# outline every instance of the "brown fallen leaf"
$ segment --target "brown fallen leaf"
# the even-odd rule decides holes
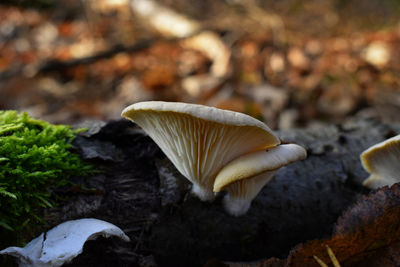
[[[329,256],[326,252],[326,246],[329,246],[333,251],[341,266],[400,266],[400,184],[396,184],[390,187],[385,187],[364,197],[356,204],[347,210],[339,219],[334,229],[333,237],[329,240],[313,240],[298,246],[289,253],[287,266],[320,266],[313,257],[316,256],[326,263],[331,261]]]

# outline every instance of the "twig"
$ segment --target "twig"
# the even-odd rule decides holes
[[[75,66],[80,65],[89,64],[100,59],[111,57],[119,53],[126,52],[135,52],[143,50],[149,48],[154,42],[159,41],[156,39],[151,39],[149,40],[145,40],[131,46],[118,45],[107,51],[101,52],[92,56],[64,61],[53,60],[45,62],[38,67],[37,71],[38,73],[51,71],[58,70]]]
[[[326,248],[329,256],[332,262],[334,267],[341,267],[341,266],[334,253],[331,248],[327,245]],[[328,265],[319,258],[318,257],[314,255],[313,257],[321,267],[328,267]]]
[[[51,60],[43,62],[38,64],[22,65],[0,72],[0,80],[8,79],[28,72],[31,74],[27,76],[34,77],[40,73],[53,71],[57,71],[72,67],[79,65],[83,65],[90,64],[98,60],[111,57],[119,53],[128,52],[137,52],[148,48],[157,41],[161,41],[172,42],[176,39],[150,39],[148,40],[144,40],[130,46],[118,45],[115,46],[111,49],[106,51],[100,52],[94,55],[86,57],[68,60],[67,61]]]

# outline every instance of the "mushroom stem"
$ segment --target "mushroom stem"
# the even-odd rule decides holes
[[[215,199],[215,195],[214,192],[204,187],[197,183],[193,183],[192,189],[192,193],[197,196],[200,200],[205,201],[212,201]]]
[[[251,205],[252,199],[238,197],[228,194],[224,196],[223,203],[223,204],[226,211],[231,215],[235,216],[239,216],[243,215],[247,212]]]
[[[275,169],[271,171],[267,171],[258,175],[234,182],[226,187],[228,194],[224,198],[223,202],[225,210],[230,214],[234,216],[239,216],[243,215],[247,212],[250,207],[252,201],[266,184],[272,179],[276,171]]]

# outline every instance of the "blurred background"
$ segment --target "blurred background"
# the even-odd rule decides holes
[[[0,6],[0,109],[14,109],[27,112],[33,116],[55,123],[73,124],[90,119],[119,119],[121,110],[128,105],[136,102],[150,100],[180,101],[203,104],[246,113],[264,121],[274,130],[305,126],[316,121],[336,123],[357,113],[372,115],[386,121],[400,121],[400,0],[308,0],[173,0],[2,0]]]

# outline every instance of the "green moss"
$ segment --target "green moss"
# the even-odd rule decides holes
[[[0,111],[0,232],[8,235],[26,233],[32,225],[40,223],[41,219],[37,212],[42,207],[51,207],[55,204],[51,197],[52,188],[58,187],[68,184],[68,178],[73,175],[84,176],[91,172],[92,167],[82,161],[78,154],[71,152],[71,143],[77,132],[64,125],[53,125],[45,121],[33,119],[25,113],[19,113],[15,111]]]

